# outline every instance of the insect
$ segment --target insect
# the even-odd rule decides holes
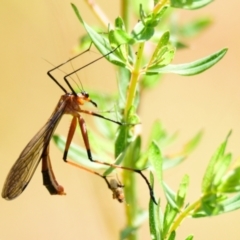
[[[117,179],[110,179],[110,181],[107,180],[107,178],[104,178],[108,186],[108,187],[112,192],[113,199],[117,199],[120,203],[124,202],[124,194],[123,190],[124,186],[119,180],[120,179],[115,180]]]
[[[27,186],[31,179],[40,161],[42,161],[42,165],[43,183],[51,194],[61,195],[65,194],[62,186],[58,184],[54,175],[51,165],[49,153],[49,144],[52,136],[61,118],[65,114],[69,114],[73,117],[71,123],[66,142],[63,158],[64,161],[70,164],[93,173],[105,179],[106,183],[106,177],[67,160],[68,151],[75,131],[78,123],[79,124],[87,154],[89,160],[93,162],[101,164],[115,168],[119,168],[135,172],[141,175],[146,182],[150,191],[150,195],[154,202],[156,203],[151,185],[143,174],[141,170],[125,167],[93,159],[87,132],[86,124],[81,114],[82,113],[105,119],[119,125],[123,125],[125,124],[111,119],[92,111],[86,110],[82,108],[85,102],[90,102],[97,108],[97,104],[92,100],[87,92],[83,91],[76,93],[70,84],[68,79],[69,77],[82,69],[114,52],[117,49],[114,49],[108,53],[81,67],[64,76],[64,80],[71,92],[69,92],[56,80],[52,74],[53,71],[59,68],[68,62],[90,50],[91,45],[88,49],[74,57],[48,71],[47,73],[50,78],[62,89],[64,93],[61,97],[54,111],[47,122],[30,141],[23,150],[13,166],[12,167],[6,179],[2,192],[2,197],[8,200],[11,200],[19,196]],[[115,189],[110,188],[116,196],[117,193]]]

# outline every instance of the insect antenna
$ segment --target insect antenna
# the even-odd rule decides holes
[[[52,72],[57,69],[64,65],[70,61],[84,54],[90,50],[92,43],[91,43],[89,47],[86,50],[71,58],[57,66],[51,69],[47,72],[48,76],[61,88],[65,93],[69,93],[67,91],[57,80],[51,73]],[[70,89],[74,95],[77,95],[69,83],[65,81]]]
[[[118,49],[120,46],[120,45],[118,46],[112,50],[110,51],[106,54],[100,57],[99,57],[83,66],[64,76],[64,80],[71,90],[73,94],[76,94],[69,83],[67,78],[76,73],[84,68],[89,66],[94,63],[106,57],[107,56],[108,56]],[[89,48],[87,48],[89,49],[83,52],[83,53],[90,50],[90,48],[92,44],[91,44]]]
[[[80,83],[80,88],[79,86],[75,80],[70,76],[70,77],[75,83],[79,89],[82,89],[80,90],[85,92],[84,87],[83,89],[83,85],[80,79],[80,78],[76,72],[75,74],[77,78],[79,83]],[[71,66],[74,72],[74,68],[72,62],[72,61],[70,61]]]

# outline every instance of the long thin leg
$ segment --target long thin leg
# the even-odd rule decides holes
[[[111,178],[110,182],[108,181],[107,176],[101,175],[100,173],[96,172],[84,167],[70,161],[67,161],[67,163],[71,165],[86,171],[90,173],[92,173],[104,179],[108,187],[112,192],[113,196],[113,199],[117,199],[120,203],[124,202],[124,197],[123,188],[124,186],[118,183],[116,180],[112,179]]]
[[[127,125],[132,126],[132,124],[124,123],[118,121],[112,120],[114,119],[107,118],[104,116],[95,112],[87,110],[81,109],[81,112],[86,114],[95,116],[106,120],[117,124],[121,126],[122,125]]]
[[[76,131],[77,121],[77,117],[74,116],[71,123],[68,134],[66,143],[64,152],[64,156],[63,157],[64,161],[67,161],[67,156],[68,150],[72,141],[72,139],[74,135],[75,129]]]
[[[52,168],[50,159],[49,154],[49,144],[48,146],[44,151],[42,157],[42,168],[43,184],[47,189],[51,195],[66,195],[62,186],[58,184],[53,171]],[[111,185],[107,179],[107,177],[100,174],[101,173],[96,172],[84,167],[69,161],[67,161],[67,163],[74,166],[86,171],[94,174],[104,179],[109,189],[117,196],[121,195],[118,192],[123,193],[118,190],[123,187],[121,185],[117,186],[118,188],[116,189]],[[123,202],[119,200],[123,199],[122,198],[122,194],[120,199],[120,197],[118,197],[119,202]],[[117,195],[116,195],[117,193],[119,194]]]
[[[148,180],[142,172],[141,170],[129,168],[130,167],[125,167],[114,164],[109,163],[96,160],[95,161],[92,157],[87,131],[86,124],[84,120],[81,116],[82,115],[78,115],[78,117],[73,116],[72,123],[71,123],[68,135],[64,152],[63,159],[66,162],[70,164],[86,170],[84,167],[82,167],[67,160],[67,156],[70,144],[72,140],[76,127],[77,118],[78,118],[78,120],[82,135],[86,149],[88,157],[89,160],[93,162],[97,163],[116,168],[124,169],[126,170],[133,171],[141,175],[147,184],[150,192],[150,196],[156,205],[157,203],[155,199],[153,190]],[[104,178],[109,188],[109,185],[105,178],[101,174],[93,172],[95,174],[100,176]],[[88,111],[82,111],[84,112],[93,115],[92,112]],[[92,172],[90,171],[92,170],[87,170],[88,171]]]
[[[105,162],[97,161],[99,160],[94,160],[92,157],[89,141],[87,131],[86,125],[84,119],[79,114],[78,119],[82,135],[86,149],[88,157],[89,160],[93,162],[109,166],[111,167],[123,169],[133,171],[141,175],[144,179],[148,186],[150,193],[150,195],[155,204],[157,204],[156,200],[155,199],[153,190],[148,180],[142,172],[141,170],[129,168],[130,167],[125,167],[114,164],[109,163]],[[67,158],[67,152],[65,152],[64,155],[65,158]],[[66,159],[65,160],[66,162]]]

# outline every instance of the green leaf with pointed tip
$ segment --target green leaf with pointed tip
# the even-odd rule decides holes
[[[177,193],[177,195],[176,202],[179,208],[182,208],[184,204],[187,192],[187,189],[189,185],[189,176],[187,175],[185,175],[182,180],[180,184],[179,189]]]
[[[126,151],[128,150],[125,151],[120,154],[119,155],[116,160],[114,164],[116,165],[120,165],[123,161],[126,155]],[[105,176],[109,175],[114,169],[115,171],[115,168],[114,167],[110,167],[102,174]]]
[[[152,67],[148,68],[146,74],[150,74],[167,73],[173,73],[181,75],[188,76],[195,75],[205,71],[214,65],[223,58],[227,51],[227,49],[225,48],[209,56],[196,61],[190,63],[180,64],[171,64],[167,66],[163,67]]]
[[[121,29],[117,29],[115,30],[110,30],[109,33],[109,42],[110,42],[112,46],[118,47],[119,45],[133,42],[133,40],[131,36],[125,31]]]
[[[160,147],[161,148],[168,146],[173,143],[176,139],[177,137],[177,133],[175,133],[171,135],[168,134],[166,130],[161,121],[157,120],[153,123],[153,124],[151,128],[150,134],[148,138],[148,145],[150,145],[153,139]]]
[[[194,236],[193,235],[189,235],[185,240],[193,240]]]
[[[134,26],[134,27],[131,33],[132,38],[134,41],[133,40],[132,44],[136,42],[144,42],[150,39],[154,34],[154,28],[150,26],[145,26],[143,22],[141,21]]]
[[[178,210],[178,206],[176,202],[176,193],[168,187],[168,186],[163,180],[163,187],[165,195],[167,199],[168,203],[171,207],[171,208],[176,210],[177,212]]]
[[[172,60],[174,56],[175,51],[173,46],[169,43],[170,35],[169,31],[168,31],[164,33],[163,33],[156,47],[149,63],[146,70],[145,71],[149,74],[148,69],[155,69],[160,67],[161,68],[169,64]]]
[[[163,161],[163,170],[168,170],[166,169],[172,168],[178,165],[183,162],[186,158],[186,157],[181,156],[179,157],[171,159],[173,158],[171,158],[167,159],[169,158],[164,158]]]
[[[157,175],[158,181],[161,186],[162,184],[162,159],[161,152],[157,144],[153,141],[150,146],[148,152],[148,156],[149,160],[152,164]]]
[[[157,27],[157,26],[161,20],[163,16],[168,8],[169,7],[165,5],[160,8],[155,8],[154,11],[146,16],[143,16],[141,19],[145,26],[152,27],[154,28]],[[140,6],[140,14],[141,12],[141,4]],[[157,10],[159,11],[156,11]]]
[[[222,201],[221,205],[222,204],[224,210],[224,214],[225,213],[236,210],[240,208],[240,193],[238,193],[238,194],[234,196],[223,201]]]
[[[204,203],[203,201],[201,208],[197,209],[197,211],[192,214],[192,217],[196,218],[210,216],[218,215],[236,210],[240,208],[240,192],[232,197],[228,197],[225,195],[217,195],[219,196],[214,195],[206,197],[205,196],[205,200],[203,199]]]
[[[121,67],[119,67],[119,69],[117,77],[117,81],[119,94],[118,101],[118,105],[120,109],[124,109],[126,102],[127,91],[131,75],[130,71],[128,69]]]
[[[118,16],[115,20],[115,25],[116,29],[119,29],[126,30],[124,22],[122,18]]]
[[[185,144],[182,151],[180,152],[184,155],[187,155],[193,151],[199,144],[201,140],[203,135],[203,131],[199,131],[192,139]]]
[[[154,87],[159,83],[161,79],[161,75],[157,74],[159,75],[143,75],[140,82],[142,90],[143,89],[149,89]]]
[[[207,17],[200,17],[200,18],[193,20],[185,25],[180,27],[180,34],[185,37],[191,37],[195,36],[204,30],[212,24],[212,22],[211,18]]]
[[[128,136],[129,128],[128,126],[122,126],[118,129],[117,138],[115,142],[115,158],[119,156],[119,154],[121,154],[124,150],[126,148],[127,140]]]
[[[150,197],[149,206],[149,227],[151,235],[151,239],[154,240],[161,240],[160,233],[159,223],[160,221],[159,212],[159,208],[160,202],[158,202],[158,205],[155,204],[151,198]],[[154,185],[154,178],[152,173],[150,171],[150,181],[153,189]]]
[[[218,162],[215,166],[215,174],[214,178],[213,185],[217,187],[221,182],[222,181],[224,176],[232,161],[232,156],[231,154],[227,154],[223,156]]]
[[[164,214],[163,229],[163,239],[166,239],[166,235],[168,234],[169,230],[173,223],[175,218],[176,218],[178,211],[177,211],[170,206],[169,201],[166,206]]]
[[[228,193],[240,192],[240,167],[237,167],[229,172],[223,177],[219,180],[222,180],[217,189],[219,192]]]
[[[139,228],[136,227],[128,227],[124,228],[122,231],[121,229],[120,236],[120,240],[125,240],[134,232]]]
[[[195,10],[203,7],[211,3],[212,2],[214,1],[212,0],[186,0],[188,1],[184,0],[172,0],[170,1],[171,3],[171,7],[178,8],[180,8],[190,10]]]
[[[202,191],[203,193],[207,193],[211,190],[216,172],[216,164],[221,160],[224,155],[228,139],[231,133],[231,131],[227,136],[224,142],[221,144],[212,157],[209,163],[203,178],[202,185]]]
[[[171,233],[168,239],[169,240],[175,240],[176,234],[176,232],[174,231],[172,232]]]
[[[163,124],[158,120],[153,123],[149,137],[149,145],[151,144],[152,140],[156,141],[158,143],[165,140],[163,139],[166,139],[167,135],[167,133],[163,126]]]
[[[124,58],[123,60],[117,53],[117,46],[115,46],[115,49],[112,48],[109,43],[107,39],[102,35],[98,33],[86,23],[83,20],[77,8],[74,4],[71,4],[74,10],[74,11],[82,25],[84,26],[92,41],[96,47],[102,55],[106,55],[105,58],[112,63],[117,65],[120,66],[126,66],[126,62]]]

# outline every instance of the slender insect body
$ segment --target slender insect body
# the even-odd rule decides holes
[[[63,187],[57,183],[51,164],[49,153],[49,146],[51,138],[61,118],[64,114],[68,114],[72,115],[72,120],[67,137],[63,158],[65,162],[99,176],[105,180],[109,188],[113,193],[113,198],[118,200],[120,202],[124,202],[123,185],[118,181],[114,180],[108,181],[105,176],[67,160],[68,151],[74,135],[77,126],[79,124],[88,158],[91,162],[102,164],[114,168],[119,168],[135,172],[142,176],[148,186],[152,200],[157,204],[150,183],[140,170],[100,161],[92,158],[91,150],[85,121],[81,115],[82,113],[98,117],[112,122],[121,126],[126,124],[108,118],[95,112],[87,110],[81,108],[85,102],[91,102],[96,107],[98,107],[96,103],[90,99],[89,94],[84,91],[78,94],[74,91],[67,78],[68,77],[85,67],[103,58],[110,54],[116,50],[112,50],[111,52],[93,61],[65,76],[64,79],[67,85],[70,89],[72,93],[68,93],[66,89],[54,78],[51,72],[77,57],[77,56],[48,71],[48,75],[65,93],[60,99],[54,111],[48,121],[30,141],[21,153],[19,157],[11,169],[5,181],[2,193],[2,197],[8,200],[14,199],[22,193],[27,186],[31,179],[40,161],[42,161],[42,169],[43,183],[51,194],[65,195]],[[84,52],[78,55],[78,56],[84,53]]]
[[[83,105],[85,101],[91,101],[88,96],[82,95],[75,96],[74,94],[63,94],[60,99],[55,110],[47,122],[37,134],[33,138],[27,145],[24,149],[15,163],[11,169],[6,179],[3,189],[2,193],[2,197],[10,200],[15,198],[22,193],[28,184],[32,177],[40,161],[42,160],[42,170],[44,182],[52,182],[51,187],[56,190],[55,193],[50,193],[55,190],[53,190],[49,193],[54,194],[57,194],[62,195],[64,191],[62,187],[56,182],[54,174],[52,170],[50,161],[49,152],[49,146],[50,140],[63,114],[70,114],[75,117],[79,117],[80,116],[79,112],[81,111],[80,105]],[[48,185],[43,184],[48,188],[49,183]]]

